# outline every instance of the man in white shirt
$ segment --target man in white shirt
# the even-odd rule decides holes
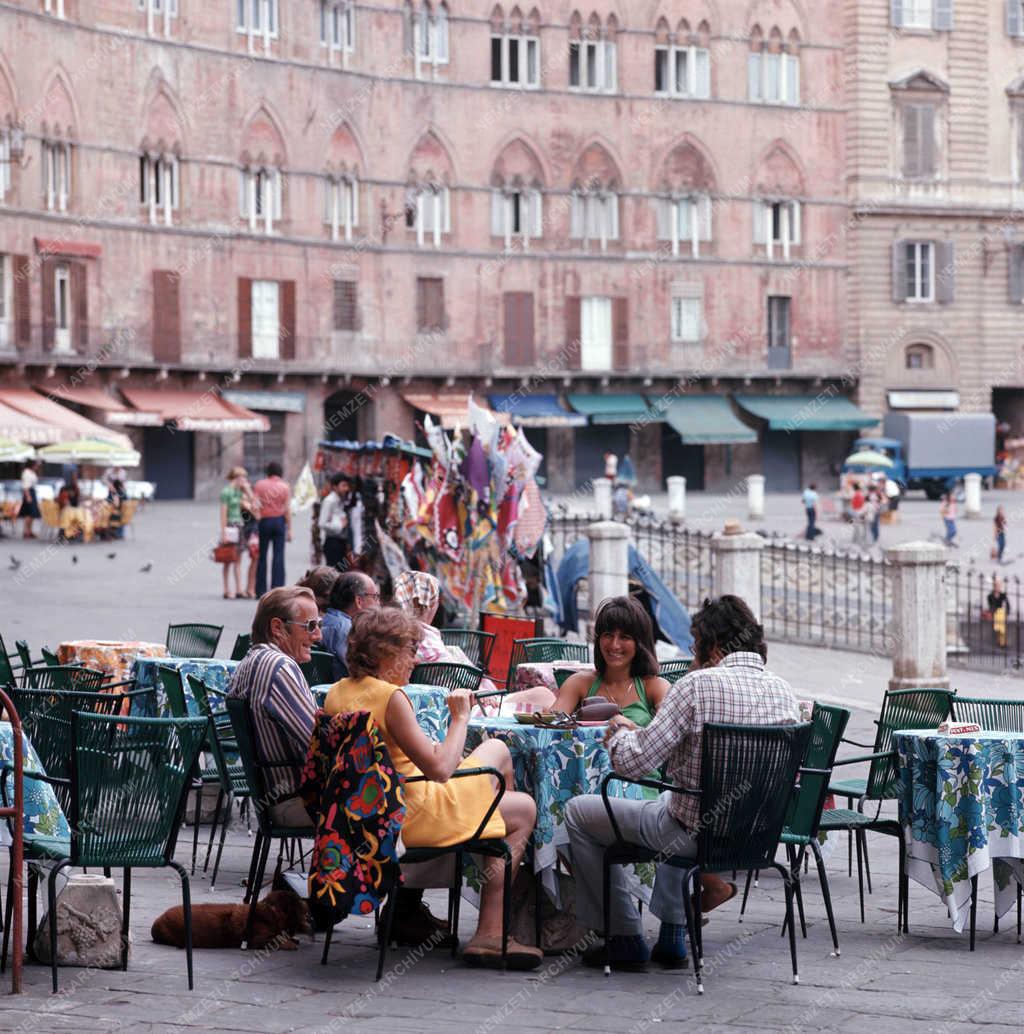
[[[812,541],[822,532],[816,527],[818,496],[815,483],[810,483],[803,493],[802,498],[807,520],[805,535],[806,541]]]
[[[323,548],[325,565],[337,568],[345,559],[352,545],[348,511],[353,486],[348,476],[340,472],[331,477],[331,490],[321,503],[319,524],[324,535]]]

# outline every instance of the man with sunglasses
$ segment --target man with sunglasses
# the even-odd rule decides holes
[[[316,703],[299,665],[310,661],[312,648],[320,642],[322,625],[314,595],[309,588],[295,586],[272,589],[260,598],[253,623],[251,648],[232,676],[228,695],[248,700],[252,714],[257,760],[270,768],[267,775],[271,817],[275,823],[283,826],[310,827],[310,819],[298,794],[299,778],[314,726]]]

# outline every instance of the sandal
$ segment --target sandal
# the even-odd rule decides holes
[[[500,969],[502,964],[501,937],[474,938],[463,952],[462,959],[468,966]],[[510,970],[525,971],[535,970],[542,964],[543,955],[539,948],[520,944],[510,935],[507,941],[506,968]]]
[[[223,594],[223,598],[227,600],[233,600],[236,598],[235,594],[226,592]]]

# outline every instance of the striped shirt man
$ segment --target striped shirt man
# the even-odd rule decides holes
[[[266,775],[268,791],[275,803],[298,793],[299,775],[305,760],[314,726],[316,703],[298,663],[274,645],[264,643],[253,646],[235,670],[230,681],[229,696],[248,700],[253,720],[258,759],[262,764],[289,766],[269,770]]]

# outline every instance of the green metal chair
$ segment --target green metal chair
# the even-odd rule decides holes
[[[173,657],[200,658],[214,658],[224,626],[199,623],[187,623],[185,624],[170,624],[167,631],[166,644],[169,655]]]
[[[975,722],[984,730],[1015,732],[1024,732],[1024,700],[998,700],[983,698],[964,697],[954,693],[951,697],[952,719],[958,722]]]
[[[271,805],[278,802],[278,795],[270,788],[267,775],[277,769],[286,769],[297,775],[297,766],[269,764],[260,759],[256,747],[256,740],[251,711],[247,699],[229,696],[225,702],[234,733],[234,738],[257,820],[257,830],[243,902],[250,905],[242,947],[246,949],[251,937],[256,904],[262,884],[271,843],[275,840],[313,839],[316,832],[312,820],[308,827],[283,826],[275,822],[271,813]],[[280,871],[282,856],[279,852],[274,876]]]
[[[330,652],[313,649],[311,653],[310,661],[300,665],[309,687],[325,684],[332,684],[337,681],[334,674],[334,656]]]
[[[834,956],[839,957],[840,949],[827,876],[818,841],[819,828],[836,753],[850,717],[850,710],[815,702],[811,719],[811,738],[800,774],[800,780],[793,792],[780,841],[785,847],[793,881],[803,937],[807,936],[800,879],[801,867],[808,847],[814,855],[834,949]],[[747,876],[740,912],[743,917],[754,871],[750,870]]]
[[[74,712],[71,721],[72,764],[70,825],[71,836],[66,855],[56,860],[47,879],[50,944],[57,944],[56,879],[64,867],[123,868],[122,971],[127,969],[131,897],[131,869],[173,867],[180,876],[185,924],[185,943],[189,990],[193,988],[192,938],[190,893],[188,873],[173,857],[184,808],[189,777],[207,734],[210,719],[201,717],[183,719],[135,718]],[[53,993],[58,991],[57,952],[50,951]],[[30,867],[30,885],[39,879]],[[29,888],[30,900],[36,891],[34,885]]]
[[[601,794],[616,840],[604,853],[603,886],[604,930],[610,929],[610,866],[646,862],[661,862],[680,870],[685,913],[698,993],[703,994],[700,883],[701,874],[776,868],[783,877],[794,984],[799,982],[793,904],[795,886],[791,867],[774,862],[797,777],[812,734],[812,724],[757,726],[708,723],[703,726],[700,789],[679,787],[654,779],[631,779],[610,772],[602,782]],[[608,785],[616,780],[695,797],[701,821],[697,839],[697,858],[666,857],[664,852],[624,841],[608,796]],[[606,939],[606,973],[610,973],[610,937]]]
[[[573,643],[561,638],[553,637],[534,637],[536,638],[514,640],[506,680],[506,688],[511,691],[514,686],[515,672],[520,663],[548,663],[564,660],[587,661],[591,659],[589,646],[585,643]]]
[[[471,663],[486,673],[489,669],[489,662],[496,638],[494,633],[470,629],[458,629],[449,628],[439,630],[444,644],[460,648]]]
[[[242,633],[237,635],[231,654],[230,659],[236,661],[242,660],[248,652],[251,644],[251,633]]]
[[[14,686],[18,679],[18,672],[22,666],[20,661],[16,661],[7,653],[5,645],[0,635],[0,687]]]
[[[41,655],[44,664],[53,667],[62,666],[56,654],[44,646],[41,649]]]
[[[673,684],[688,673],[693,663],[693,657],[688,658],[676,658],[664,661],[659,664],[659,675],[671,684]]]
[[[41,655],[40,659],[32,660],[28,645],[25,640],[18,640],[14,643],[23,669],[30,667],[43,665],[45,662]]]
[[[829,793],[847,798],[848,809],[857,801],[857,811],[862,812],[867,801],[876,801],[879,813],[882,802],[895,797],[898,774],[895,754],[892,749],[892,734],[895,730],[909,728],[933,728],[950,716],[951,694],[947,690],[927,689],[886,690],[876,727],[875,741],[870,745],[845,738],[842,742],[871,750],[870,754],[841,759],[833,767],[870,762],[867,778],[831,779]],[[848,868],[851,876],[854,842],[857,848],[859,882],[863,883],[862,867],[866,872],[868,892],[872,892],[865,831],[858,827],[851,830],[851,840],[848,852]],[[863,891],[861,891],[861,913],[863,922]]]
[[[214,813],[203,869],[205,874],[208,867],[216,828],[219,821],[221,832],[210,885],[211,892],[215,890],[215,885],[225,841],[228,817],[234,800],[239,799],[248,807],[250,791],[241,762],[237,760],[237,744],[230,738],[231,732],[230,718],[225,711],[215,711],[211,702],[211,695],[220,696],[222,701],[224,696],[192,674],[186,676],[193,697],[201,714],[211,718],[212,728],[207,740],[206,748],[212,757],[219,779],[220,787]],[[223,727],[217,720],[222,717],[228,721]],[[229,759],[227,751],[232,751],[235,760]],[[222,806],[225,811],[222,819]]]
[[[431,662],[415,665],[410,677],[410,684],[436,686],[451,690],[458,689],[467,689],[475,692],[479,687],[484,674],[481,670],[470,665],[452,662]]]
[[[45,665],[38,667],[30,667],[22,670],[22,687],[46,690],[58,690],[72,692],[98,692],[104,687],[107,677],[105,673],[77,665]]]

